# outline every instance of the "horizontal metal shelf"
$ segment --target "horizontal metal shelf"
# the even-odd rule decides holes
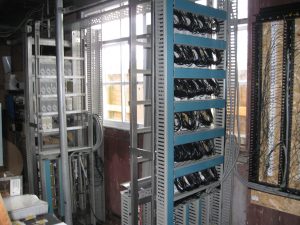
[[[192,163],[183,166],[177,167],[175,167],[174,172],[174,178],[177,178],[189,174],[207,169],[221,164],[224,163],[224,156],[220,155],[216,155],[218,156],[213,156],[205,159],[199,160],[201,161],[196,161]]]
[[[66,111],[66,114],[69,115],[74,114],[85,113],[89,112],[86,110],[74,110],[70,111]],[[40,116],[54,116],[58,115],[58,112],[41,112],[37,114]]]
[[[43,55],[40,55],[36,57],[40,59],[44,59],[55,60],[56,58],[56,56]],[[76,60],[83,61],[84,59],[84,57],[74,57],[66,56],[65,55],[64,60]],[[36,56],[33,56],[34,59]]]
[[[65,94],[65,97],[83,97],[87,95],[84,93],[67,93],[69,94]]]
[[[39,41],[39,45],[42,46],[56,46],[56,41],[57,40],[53,39],[40,38]],[[64,40],[64,47],[71,47],[71,45],[70,41],[68,41]],[[32,41],[32,45],[34,45],[34,41]],[[32,38],[33,40],[35,39],[33,38]]]
[[[199,4],[194,3],[188,0],[175,0],[174,3],[174,8],[185,11],[193,13],[198,14],[205,16],[216,18],[222,20],[226,20],[227,18],[227,12],[223,10],[217,9]]]
[[[44,158],[51,156],[60,154],[60,149],[58,148],[54,148],[52,149],[44,150],[38,153],[38,154]],[[69,147],[67,148],[68,152],[76,152],[85,151],[89,151],[93,148],[89,147]]]
[[[201,128],[197,131],[183,131],[178,134],[175,134],[174,137],[174,145],[180,145],[189,143],[194,142],[205,140],[213,138],[220,137],[225,135],[225,129],[220,127],[221,128]]]
[[[174,78],[183,79],[213,79],[211,78],[220,79],[225,79],[226,77],[226,71],[224,70],[219,70],[215,69],[215,70],[210,69],[192,68],[183,68],[175,67],[174,70]]]
[[[223,99],[214,99],[210,100],[196,100],[190,101],[186,100],[180,101],[175,101],[174,108],[174,112],[180,112],[195,111],[208,109],[213,108],[224,108],[225,106],[225,100]]]
[[[64,97],[82,97],[87,95],[84,93],[69,93],[64,95],[66,96]],[[49,95],[38,95],[39,98],[57,98],[57,94],[51,94]]]
[[[218,187],[221,184],[219,183],[221,182],[218,181],[214,182],[208,185],[203,186],[193,190],[186,192],[181,193],[179,192],[174,194],[174,201],[178,201],[179,200],[187,197],[202,191],[204,191],[204,190]]]
[[[53,128],[55,129],[43,130],[39,130],[39,133],[46,134],[57,133],[59,132],[59,128]],[[67,127],[67,131],[81,130],[86,128],[89,126],[85,125],[87,126],[77,126]]]
[[[86,77],[84,76],[64,76],[65,79],[86,79]]]
[[[174,44],[187,45],[197,46],[201,47],[218,49],[225,50],[226,48],[226,41],[220,40],[211,39],[211,38],[200,37],[189,35],[176,33],[174,36]]]
[[[36,77],[39,79],[55,79],[56,81],[57,77],[56,75],[40,75]],[[84,79],[87,77],[83,76],[64,76],[65,79]]]

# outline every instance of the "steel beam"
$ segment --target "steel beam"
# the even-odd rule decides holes
[[[67,136],[66,118],[65,99],[65,92],[64,69],[64,49],[63,45],[64,41],[63,24],[63,0],[56,0],[56,59],[57,81],[57,85],[58,107],[60,138],[60,149],[62,164],[62,177],[64,197],[65,221],[68,225],[72,225],[72,210],[71,199],[70,184],[68,155]]]

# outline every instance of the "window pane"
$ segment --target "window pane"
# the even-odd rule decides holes
[[[238,16],[239,20],[241,18],[248,18],[248,0],[238,0]]]
[[[127,43],[122,43],[121,48],[122,60],[121,64],[122,68],[123,80],[127,82],[129,81],[129,44]]]
[[[148,34],[146,33],[151,33],[151,17],[151,13],[148,13],[144,14],[138,14],[136,18],[136,31],[137,35]]]
[[[121,20],[121,37],[129,37],[129,17],[127,17],[122,19]]]
[[[238,44],[237,49],[238,67],[239,71],[243,71],[246,72],[247,68],[248,49],[248,28],[247,24],[241,24],[243,25],[238,25],[238,33],[237,42]],[[239,79],[244,81],[248,79],[247,78],[246,73],[243,74],[246,76],[241,75],[239,78]]]
[[[137,123],[143,125],[144,125],[144,109],[145,109],[143,105],[139,105],[137,108]]]
[[[143,46],[137,46],[136,49],[136,55],[137,69],[145,69],[144,66],[144,50]]]
[[[122,102],[121,89],[121,85],[104,85],[104,91],[103,95],[104,105],[104,119],[120,121],[122,121]]]
[[[206,5],[207,5],[207,0],[200,0],[196,1],[197,4]]]
[[[144,84],[138,84],[137,87],[137,100],[140,101],[145,100],[144,93]]]
[[[237,51],[237,60],[238,67],[239,89],[239,112],[240,128],[241,140],[242,144],[245,144],[246,136],[246,121],[247,123],[246,117],[247,95],[247,70],[248,48],[248,35],[247,24],[243,24],[238,26],[238,35],[237,44],[238,42]]]
[[[130,107],[129,102],[130,98],[129,85],[127,84],[128,85],[124,85],[124,93],[123,91],[124,101],[123,110],[124,112],[125,122],[130,122]]]
[[[151,13],[146,13],[146,25],[151,25]]]
[[[121,58],[120,54],[121,50],[119,44],[114,44],[112,45],[104,46],[103,49],[102,66],[103,64],[103,81],[104,83],[109,82],[121,82]]]
[[[102,39],[103,41],[115,39],[120,38],[120,20],[115,20],[107,22],[106,22],[102,24]]]

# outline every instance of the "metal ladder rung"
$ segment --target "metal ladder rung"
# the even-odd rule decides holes
[[[138,184],[139,188],[146,188],[150,187],[151,181],[151,176],[147,176],[149,177],[143,177],[138,179]],[[130,187],[130,182],[123,182],[125,183],[121,183],[120,186],[124,188],[129,189]]]
[[[140,203],[138,204],[143,204],[151,202],[152,196],[150,195],[151,196],[147,196],[140,198],[139,198],[138,202]]]
[[[149,75],[147,76],[151,75],[152,75],[152,74],[151,70],[147,70],[146,68],[146,70],[138,69],[136,71],[137,74],[140,74]]]
[[[137,156],[137,163],[142,163],[152,161],[152,159],[144,158],[143,156],[139,156],[138,158]]]
[[[144,46],[143,47],[147,48],[151,48],[151,44],[147,42],[144,42],[138,41],[137,40],[136,45]]]
[[[151,100],[143,100],[141,101],[137,101],[137,104],[140,105],[151,106],[152,104]]]
[[[144,157],[142,158],[146,158],[152,160],[153,156],[153,153],[151,151],[139,148],[135,149],[137,150],[138,155]]]
[[[147,133],[153,132],[152,131],[151,127],[144,127],[142,128],[138,128],[137,131],[138,134]]]

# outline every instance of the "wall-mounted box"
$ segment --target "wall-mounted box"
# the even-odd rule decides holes
[[[3,197],[9,196],[13,196],[22,195],[23,193],[23,187],[22,180],[22,176],[12,176],[8,177],[4,177],[0,178],[0,192]]]

